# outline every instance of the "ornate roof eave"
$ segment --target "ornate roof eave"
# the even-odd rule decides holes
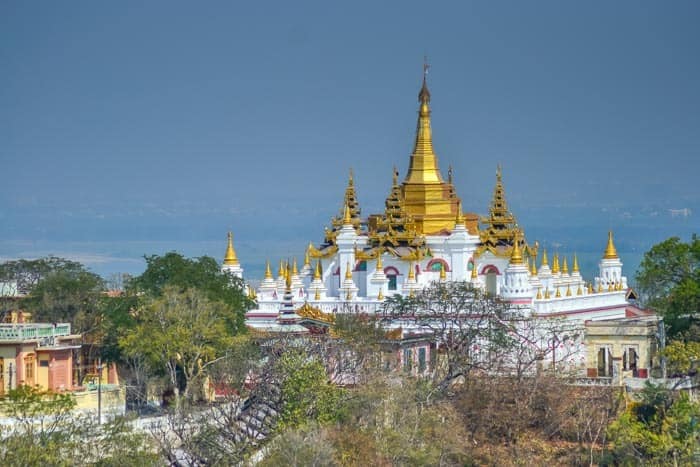
[[[337,245],[333,244],[329,246],[320,250],[312,245],[308,246],[308,252],[311,258],[327,258],[332,256],[337,253],[338,249]]]
[[[335,318],[332,314],[324,313],[319,309],[311,305],[306,301],[301,307],[296,310],[297,315],[303,318],[330,324],[335,323]]]

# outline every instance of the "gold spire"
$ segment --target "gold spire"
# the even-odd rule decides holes
[[[318,260],[316,266],[314,274],[314,280],[320,280],[321,278],[321,265],[320,260]]]
[[[455,192],[453,185],[443,180],[438,165],[438,159],[433,149],[431,124],[430,95],[426,81],[427,63],[424,67],[423,83],[419,95],[419,107],[414,149],[410,157],[409,168],[400,189],[401,200],[406,213],[414,220],[416,232],[420,234],[436,234],[454,229],[459,199]],[[477,227],[471,225],[471,216],[465,220],[470,228]]]
[[[569,284],[567,284],[566,296],[568,297],[572,296],[572,292]]]
[[[581,283],[579,283],[578,288],[576,294],[578,296],[583,295],[583,291],[582,288]]]
[[[409,262],[408,280],[412,280],[415,279],[415,274],[412,262],[410,264]]]
[[[472,268],[471,275],[471,279],[476,279],[478,278],[478,274],[477,267],[476,263],[472,262]]]
[[[285,270],[284,261],[280,259],[280,263],[278,273],[278,277],[285,277]]]
[[[556,274],[560,272],[559,261],[559,259],[558,254],[555,254],[553,260],[553,265],[551,270],[553,274]]]
[[[272,277],[271,269],[269,260],[266,260],[266,266],[265,275],[265,279],[271,279]]]
[[[290,266],[288,262],[287,261],[286,275],[285,280],[286,292],[291,293],[291,277]]]
[[[349,204],[345,203],[344,208],[343,225],[353,224],[352,223],[352,221]]]
[[[314,300],[318,301],[319,299],[320,301],[320,289],[317,288],[315,289]]]
[[[293,260],[293,262],[292,275],[294,276],[298,275],[297,261],[295,257]]]
[[[543,249],[543,254],[541,266],[548,266],[548,259],[546,249]]]
[[[308,247],[305,253],[304,264],[304,268],[310,267],[310,257]]]
[[[592,294],[594,293],[593,284],[589,282],[587,285],[587,292],[588,294]]]
[[[419,101],[420,103],[415,142],[413,154],[411,156],[409,170],[405,182],[412,183],[442,183],[443,181],[437,166],[437,159],[433,149],[431,124],[430,115],[430,93],[427,86],[426,76],[429,65],[425,64],[422,86],[419,93]]]
[[[575,272],[579,272],[579,267],[578,263],[577,256],[578,255],[574,254],[573,261],[572,272],[577,273]]]
[[[377,259],[376,268],[378,271],[381,270],[383,270],[382,257],[382,252],[383,251],[379,250],[377,255]]]
[[[351,280],[352,278],[352,274],[350,260],[349,262],[348,260],[346,269],[345,278],[347,280]]]
[[[602,281],[599,281],[597,289],[597,293],[601,293],[603,291],[602,286]]]
[[[549,288],[546,288],[545,291],[544,298],[546,299],[550,299],[551,297]]]
[[[238,265],[239,263],[233,245],[233,237],[231,232],[228,232],[228,243],[225,255],[224,262],[225,265]]]
[[[383,290],[380,288],[377,298],[379,300],[383,300],[384,296],[383,295]]]
[[[538,271],[537,273],[536,261],[536,257],[534,257],[533,260],[531,268],[531,275],[533,276],[537,276]]]
[[[523,264],[523,259],[519,244],[519,232],[516,232],[514,239],[512,252],[510,260],[510,264],[517,265]]]
[[[563,257],[562,273],[568,275],[569,272],[567,260],[566,256]]]
[[[556,290],[555,298],[560,298],[561,296],[560,287],[558,286],[557,285]]]
[[[608,235],[608,239],[606,249],[603,258],[606,259],[619,259],[613,240],[613,232],[609,230]]]
[[[441,266],[439,279],[442,281],[446,280],[446,275],[445,264],[441,262],[440,264]]]
[[[462,205],[461,200],[458,204],[458,211],[457,216],[455,221],[455,225],[464,225],[465,221],[462,209]]]
[[[541,292],[541,288],[539,287],[538,286],[537,291],[536,299],[541,300],[543,298]]]

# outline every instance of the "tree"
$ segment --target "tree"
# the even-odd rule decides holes
[[[53,256],[47,256],[49,257],[32,260],[23,259],[8,261],[0,264],[0,282],[7,281],[16,281],[18,285],[18,290],[23,294],[29,294],[38,283],[44,278],[50,274],[56,272],[77,273],[85,270],[83,265],[77,262]]]
[[[682,392],[674,398],[671,391],[648,382],[640,395],[641,402],[630,404],[628,408],[609,428],[612,455],[614,463],[624,465],[695,465],[700,455],[700,404],[691,401],[688,395]]]
[[[691,340],[686,341],[681,339],[677,339],[672,341],[661,351],[661,355],[666,358],[667,370],[670,375],[687,375],[693,371],[697,372],[698,366],[700,363],[700,342]]]
[[[568,345],[578,340],[582,334],[580,330],[562,321],[555,320],[541,321],[524,316],[510,304],[488,294],[466,282],[435,282],[412,297],[404,298],[397,295],[384,302],[383,318],[389,320],[399,319],[414,326],[432,331],[438,346],[440,358],[434,374],[438,381],[438,388],[444,389],[457,379],[466,379],[473,373],[511,374],[519,379],[536,371],[538,365],[550,362],[555,370],[575,352],[575,346]]]
[[[51,256],[35,260],[15,260],[0,264],[0,281],[16,281],[19,292],[24,295],[18,305],[31,312],[35,321],[60,322],[70,322],[76,332],[89,332],[94,330],[99,320],[98,307],[101,294],[104,289],[104,283],[99,276],[89,271],[80,263],[56,257]]]
[[[75,465],[161,465],[148,435],[136,433],[124,419],[118,417],[99,426],[94,416],[81,415],[74,412],[75,402],[73,395],[52,393],[28,386],[21,386],[10,391],[0,401],[0,410],[12,423],[0,426],[0,435],[3,441],[0,445],[0,464],[10,466],[39,465],[70,466]]]
[[[700,314],[700,238],[694,234],[690,242],[683,242],[677,237],[670,238],[654,246],[645,254],[636,277],[641,299],[647,305],[662,315],[667,328],[667,334],[671,337],[675,337],[690,328],[693,324],[697,325]]]
[[[201,382],[209,367],[226,355],[228,349],[232,344],[233,338],[226,326],[226,319],[229,315],[229,308],[222,302],[209,300],[204,293],[194,289],[181,290],[172,286],[165,286],[160,297],[150,299],[137,313],[136,318],[137,324],[119,339],[119,346],[127,357],[144,356],[152,368],[161,368],[165,370],[175,394],[176,404],[180,403],[180,388],[184,399],[190,399],[193,381]]]
[[[96,331],[100,318],[100,303],[104,289],[104,282],[99,276],[81,268],[73,268],[66,270],[59,270],[51,272],[41,279],[34,287],[24,303],[28,310],[32,312],[33,320],[40,322],[70,322],[73,326],[73,331],[79,333],[88,333]]]
[[[231,335],[245,331],[244,320],[245,312],[253,307],[254,303],[246,295],[244,282],[238,278],[222,272],[215,259],[205,256],[193,259],[186,258],[175,252],[169,252],[163,256],[153,255],[145,257],[147,265],[146,270],[140,275],[128,282],[127,291],[151,297],[160,297],[168,287],[176,287],[181,290],[188,289],[196,289],[203,293],[209,300],[221,302],[228,306],[229,312],[223,317]]]
[[[309,355],[302,349],[291,348],[282,354],[277,363],[281,379],[282,409],[279,422],[281,428],[292,427],[302,427],[312,423],[326,424],[337,421],[343,417],[342,403],[343,399],[343,391],[331,383],[325,367],[319,356]]]

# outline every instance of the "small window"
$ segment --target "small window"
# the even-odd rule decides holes
[[[413,357],[412,354],[412,349],[408,348],[403,350],[403,367],[404,371],[409,372],[412,370]]]
[[[421,347],[418,352],[418,360],[419,372],[422,373],[426,370],[426,349],[423,347]]]
[[[25,367],[25,381],[29,382],[29,381],[34,379],[34,358],[33,356],[29,356],[24,359]]]
[[[430,268],[432,272],[441,272],[443,265],[443,263],[439,261],[437,261],[433,263]],[[447,268],[444,269],[447,270]]]
[[[637,369],[638,357],[638,353],[636,347],[627,347],[623,355],[623,366],[624,370],[629,370],[636,371]]]
[[[397,290],[397,276],[392,274],[387,276],[388,280],[388,290]]]
[[[48,368],[49,366],[49,361],[47,360],[40,360],[39,362],[39,366],[43,368]]]

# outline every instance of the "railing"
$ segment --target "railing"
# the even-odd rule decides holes
[[[596,378],[588,377],[576,377],[570,379],[569,382],[570,385],[579,386],[612,386],[612,377],[600,377]]]
[[[71,335],[71,327],[70,323],[59,323],[55,324],[41,323],[27,323],[25,324],[0,324],[0,341],[12,341],[35,340],[54,337],[67,336]]]

